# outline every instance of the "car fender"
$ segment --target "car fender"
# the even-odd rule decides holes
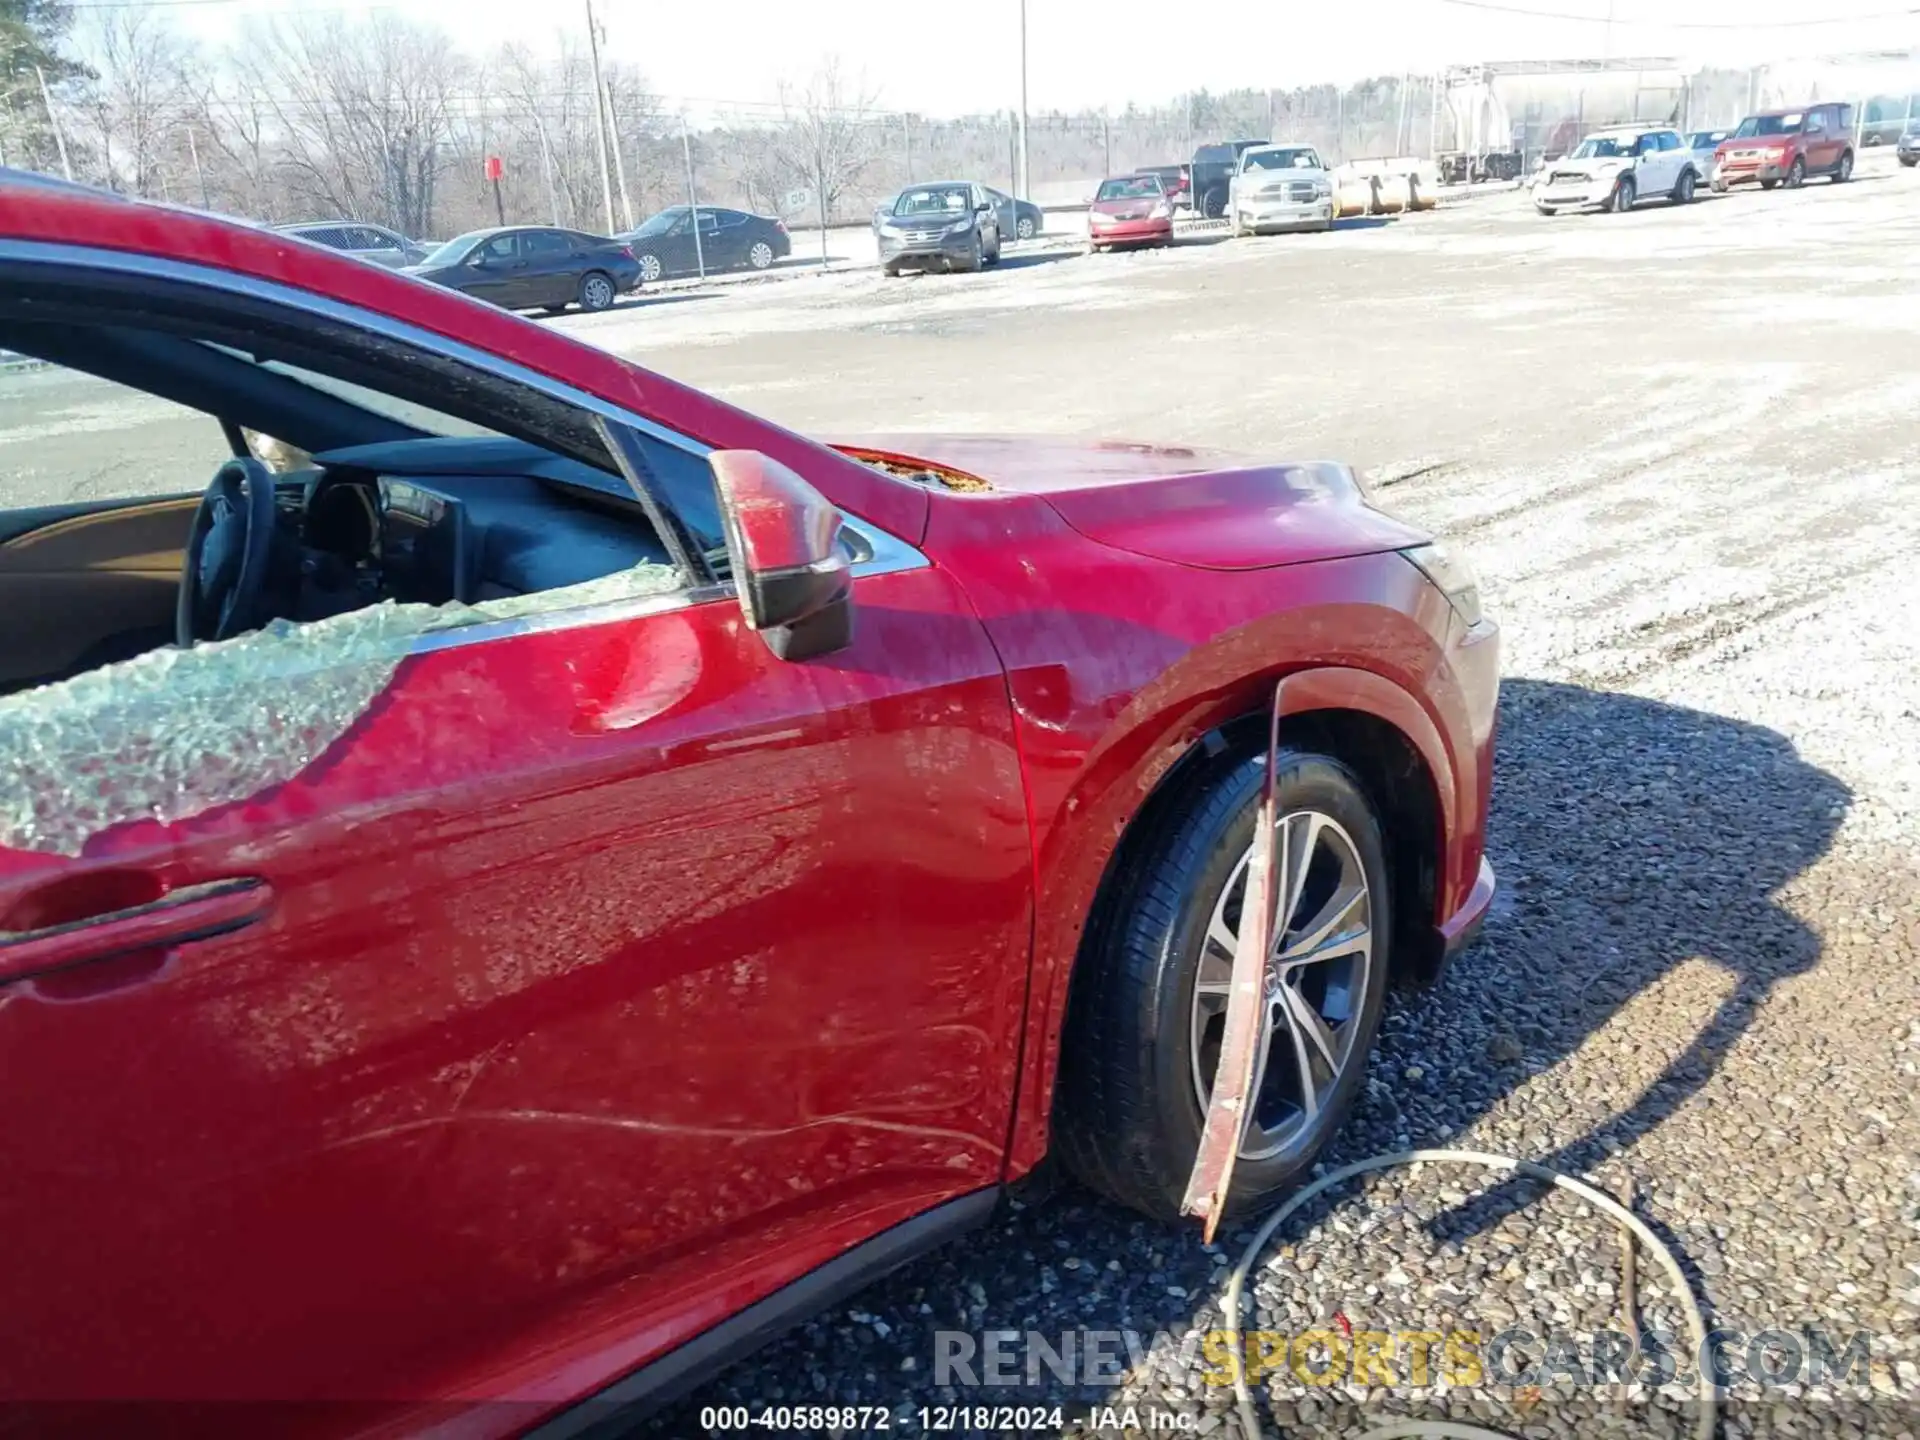
[[[1446,748],[1445,734],[1484,735],[1491,722],[1469,715],[1444,644],[1454,619],[1445,599],[1399,554],[1384,552],[1235,571],[1203,570],[1102,545],[1076,532],[1037,497],[1009,495],[993,498],[937,497],[927,537],[936,562],[955,570],[1006,669],[1034,841],[1034,940],[1010,1172],[1023,1174],[1043,1156],[1069,978],[1084,930],[1116,848],[1143,806],[1177,764],[1226,722],[1262,712],[1280,675],[1301,676],[1297,702],[1309,709],[1348,708],[1365,711],[1397,729],[1420,752],[1436,782],[1438,812],[1447,835],[1485,779]]]

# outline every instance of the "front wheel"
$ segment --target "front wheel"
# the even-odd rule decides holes
[[[1803,158],[1796,156],[1790,165],[1784,180],[1785,187],[1789,189],[1796,189],[1801,187],[1805,180],[1805,167]]]
[[[612,306],[617,294],[614,284],[605,273],[594,271],[583,276],[579,287],[578,300],[582,309],[589,312],[604,311]]]
[[[1852,177],[1854,166],[1854,153],[1850,150],[1846,150],[1842,155],[1836,167],[1832,177],[1833,183],[1847,183]]]
[[[1637,198],[1635,182],[1631,176],[1623,176],[1618,182],[1611,198],[1611,208],[1614,213],[1625,213],[1632,208]]]
[[[1670,197],[1671,203],[1679,205],[1689,204],[1694,200],[1696,179],[1693,170],[1689,169],[1682,172]]]
[[[1175,1218],[1194,1159],[1220,1053],[1228,988],[1265,768],[1257,757],[1216,767],[1170,797],[1111,882],[1076,965],[1055,1104],[1054,1135],[1063,1162],[1088,1186],[1154,1217]],[[1276,775],[1277,853],[1281,918],[1262,984],[1262,1026],[1249,1119],[1236,1165],[1231,1204],[1241,1210],[1304,1176],[1346,1117],[1359,1093],[1383,1003],[1392,924],[1381,824],[1355,775],[1337,759],[1310,752],[1282,751]]]

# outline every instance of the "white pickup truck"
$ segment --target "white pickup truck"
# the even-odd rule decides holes
[[[1332,230],[1335,212],[1333,179],[1315,149],[1305,144],[1267,144],[1243,150],[1229,185],[1228,210],[1233,235],[1297,229]]]
[[[1695,155],[1678,131],[1668,128],[1639,126],[1599,130],[1585,137],[1569,155],[1543,165],[1533,179],[1531,190],[1534,206],[1545,215],[1564,209],[1629,210],[1640,200],[1658,196],[1680,205],[1691,201],[1702,178]]]

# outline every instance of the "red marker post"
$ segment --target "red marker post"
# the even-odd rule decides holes
[[[499,225],[505,226],[504,208],[501,190],[501,180],[503,172],[503,163],[501,157],[494,155],[487,155],[484,161],[484,177],[491,184],[496,204],[496,212]]]

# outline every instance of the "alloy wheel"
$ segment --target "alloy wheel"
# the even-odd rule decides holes
[[[614,301],[614,292],[611,282],[601,276],[595,275],[588,278],[584,284],[582,297],[585,307],[590,310],[601,310],[609,307]]]
[[[1372,898],[1364,866],[1351,836],[1331,815],[1303,809],[1277,821],[1276,866],[1279,921],[1263,979],[1263,1015],[1240,1157],[1257,1161],[1309,1148],[1324,1128],[1327,1102],[1348,1067],[1366,1061],[1357,1051],[1374,955]],[[1190,1052],[1196,1098],[1204,1112],[1217,1066],[1251,848],[1238,862],[1212,909],[1194,983]]]
[[[1024,240],[1031,239],[1035,233],[1033,220],[1029,217],[1021,217],[1016,223],[1016,235],[1018,239]]]
[[[643,281],[652,282],[659,280],[663,272],[662,263],[657,255],[650,253],[646,253],[638,257]]]

